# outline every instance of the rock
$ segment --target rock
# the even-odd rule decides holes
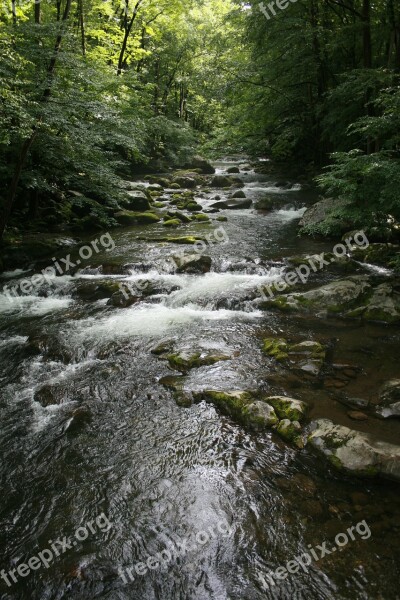
[[[123,203],[126,208],[130,210],[142,212],[150,209],[150,203],[148,197],[144,191],[136,190],[128,191],[127,194],[129,198]]]
[[[352,257],[364,263],[371,263],[386,267],[390,265],[390,262],[400,256],[400,246],[389,243],[373,243],[365,247],[353,246],[351,250]]]
[[[168,211],[167,214],[172,219],[178,219],[182,222],[185,223],[189,223],[191,222],[191,218],[183,213],[182,213],[179,211]]]
[[[282,419],[287,419],[290,421],[302,421],[305,417],[308,409],[308,405],[302,401],[284,396],[273,396],[265,398],[265,401],[274,408],[277,415]]]
[[[248,172],[252,170],[252,169],[251,165],[247,164],[242,164],[241,163],[240,168],[243,172]]]
[[[199,214],[194,215],[194,220],[198,221],[199,222],[210,222],[210,218],[206,215],[201,213]]]
[[[227,209],[228,207],[228,206],[227,202],[220,200],[210,205],[211,208],[216,209]]]
[[[269,307],[274,307],[284,311],[292,310],[302,312],[313,311],[311,312],[321,311],[322,314],[331,313],[336,314],[341,313],[345,313],[352,310],[364,301],[371,291],[371,287],[368,276],[364,275],[354,275],[354,276],[327,284],[315,289],[304,292],[295,292],[283,295],[279,295],[265,301],[262,306]]]
[[[379,395],[379,405],[376,409],[375,412],[383,418],[396,417],[400,417],[400,379],[394,379],[386,382],[385,383],[380,390]]]
[[[177,272],[179,273],[183,272],[192,274],[197,273],[206,273],[210,271],[212,262],[211,257],[203,255],[195,254],[191,254],[193,255],[175,256],[174,255],[173,260],[177,265]]]
[[[182,236],[178,237],[159,237],[155,238],[143,237],[139,237],[136,239],[142,240],[161,243],[166,243],[164,242],[183,245],[194,245],[201,242],[206,244],[208,242],[205,238],[198,236]]]
[[[120,291],[119,283],[115,280],[93,281],[78,280],[78,286],[74,294],[75,295],[85,301],[93,302],[99,300],[112,297],[116,293]]]
[[[227,222],[228,220],[226,216],[219,216],[215,218],[217,219],[216,220],[220,222]]]
[[[368,416],[364,413],[359,411],[348,411],[347,414],[350,419],[360,421],[364,421],[368,420]]]
[[[263,340],[263,351],[270,356],[280,361],[284,360],[288,358],[288,345],[285,339],[281,338],[267,338]]]
[[[226,208],[232,210],[249,209],[252,205],[252,200],[250,199],[245,199],[241,200],[237,199],[239,200],[230,200],[225,204],[227,204]]]
[[[303,443],[301,437],[301,427],[299,421],[292,421],[288,419],[284,419],[279,422],[276,431],[281,437],[287,441],[295,443],[299,447],[303,447]]]
[[[234,192],[231,197],[234,199],[245,198],[246,198],[246,194],[242,191],[244,190],[238,190]]]
[[[169,185],[169,189],[175,190],[180,189],[181,189],[181,185],[175,181],[176,182],[174,182]]]
[[[159,184],[155,183],[152,184],[147,187],[148,192],[149,191],[152,191],[163,192],[163,186]]]
[[[332,213],[337,210],[339,210],[347,204],[347,201],[329,198],[324,198],[309,208],[307,209],[299,223],[300,228],[318,225],[327,219],[332,217]],[[340,218],[336,218],[338,232],[339,231],[343,233],[348,230],[351,223]]]
[[[177,219],[169,219],[163,222],[163,226],[168,227],[178,227],[182,225],[182,224],[181,220]]]
[[[264,429],[269,428],[277,424],[279,421],[274,409],[267,403],[261,400],[257,400],[249,404],[243,409],[242,414],[248,425],[255,429]]]
[[[185,372],[193,368],[198,368],[202,366],[207,366],[215,364],[216,362],[230,360],[232,357],[228,355],[221,354],[210,351],[198,351],[194,352],[189,350],[183,350],[176,353],[168,355],[166,358],[168,360],[170,367],[179,371]]]
[[[45,384],[34,392],[34,400],[40,403],[44,407],[55,405],[59,405],[66,401],[75,399],[73,398],[69,398],[67,394],[67,390],[66,386],[58,384]]]
[[[400,446],[394,445],[375,438],[369,434],[359,432],[340,425],[336,425],[328,419],[319,419],[311,423],[309,430],[308,444],[321,454],[325,456],[332,465],[339,470],[343,470],[356,475],[369,477],[382,476],[400,481]]]
[[[193,168],[200,169],[202,174],[214,174],[215,172],[215,168],[205,159],[200,156],[195,156],[191,161],[191,165],[187,165],[189,169],[190,168]]]
[[[114,217],[120,224],[125,226],[141,224],[149,224],[156,223],[160,221],[160,217],[153,213],[141,213],[124,210],[118,212],[114,214]]]
[[[192,201],[187,204],[185,208],[190,212],[194,212],[203,210],[201,205],[197,203]]]
[[[172,352],[174,345],[174,341],[172,340],[168,340],[163,342],[162,342],[155,347],[151,349],[151,353],[157,356],[160,356]]]
[[[301,374],[316,376],[320,374],[322,368],[325,360],[326,352],[324,348],[319,342],[308,340],[295,344],[289,344],[284,338],[267,338],[263,340],[263,350],[267,355],[272,357],[279,361],[288,361],[289,366]]]
[[[229,174],[238,174],[240,173],[240,169],[238,167],[234,166],[227,168],[226,171]]]
[[[90,411],[88,407],[82,406],[73,411],[71,416],[66,425],[64,431],[70,434],[78,434],[88,426],[92,420],[92,416]]]
[[[192,189],[196,187],[197,184],[196,179],[186,176],[179,176],[174,178],[173,183],[174,184],[178,184],[180,188]]]
[[[267,211],[273,210],[276,206],[277,202],[276,198],[270,197],[272,196],[267,196],[267,197],[257,200],[255,204],[255,208],[258,210],[262,210]]]
[[[269,428],[277,423],[278,419],[273,408],[261,400],[256,400],[257,394],[253,392],[238,390],[221,391],[217,390],[205,390],[198,392],[193,392],[193,398],[195,402],[199,402],[203,400],[214,405],[223,413],[231,417],[240,423],[257,430]]]
[[[141,301],[143,298],[140,296],[132,294],[129,290],[125,289],[125,294],[122,290],[114,293],[108,301],[107,304],[116,308],[126,308]]]
[[[221,175],[217,175],[212,179],[211,183],[211,187],[218,187],[222,188],[227,187],[231,187],[234,182],[233,181],[230,177],[225,176]]]

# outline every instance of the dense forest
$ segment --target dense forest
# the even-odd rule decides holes
[[[143,0],[119,2],[98,0],[20,2],[11,0],[2,4],[0,17],[1,55],[0,169],[2,212],[0,230],[2,235],[7,224],[30,229],[53,228],[65,221],[73,228],[108,227],[114,224],[112,214],[123,187],[122,179],[145,167],[158,171],[167,166],[184,167],[195,153],[246,152],[253,156],[265,155],[279,161],[300,163],[308,177],[319,175],[318,184],[331,196],[344,200],[334,213],[346,214],[356,226],[376,225],[386,231],[388,214],[399,219],[398,189],[400,182],[399,149],[400,113],[400,6],[393,0],[300,0],[295,3],[281,2],[285,9],[275,8],[269,19],[263,4],[216,0],[153,2]],[[311,233],[335,233],[335,215]],[[70,189],[83,193],[78,200],[67,196]]]

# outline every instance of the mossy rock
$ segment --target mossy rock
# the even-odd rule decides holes
[[[182,352],[180,353],[171,354],[166,357],[171,368],[184,372],[185,372],[193,368],[198,368],[202,366],[209,366],[215,364],[216,362],[230,360],[231,356],[220,354],[204,354],[200,352],[191,353],[187,352]]]
[[[226,392],[215,390],[204,390],[199,392],[193,392],[193,397],[195,402],[199,402],[203,400],[215,406],[225,414],[241,422],[245,421],[245,409],[253,402],[253,395],[246,391],[235,390]]]
[[[170,183],[168,187],[170,188],[168,189],[172,189],[176,190],[181,189],[181,185],[179,183],[175,182],[171,183]]]
[[[220,222],[227,222],[228,220],[229,219],[225,216],[220,216],[216,217],[216,220]]]
[[[182,225],[182,222],[178,219],[169,219],[163,222],[163,226],[173,228],[178,227]]]
[[[153,213],[147,212],[141,213],[130,211],[118,211],[114,216],[120,225],[126,226],[140,224],[151,224],[160,222],[160,217]]]
[[[195,202],[188,202],[185,208],[190,212],[202,211],[202,206]]]
[[[154,202],[153,205],[154,208],[159,208],[157,209],[164,208],[165,208],[165,206],[163,202]]]
[[[263,340],[263,351],[268,355],[274,358],[279,361],[284,360],[288,358],[288,352],[289,348],[286,340],[282,338],[267,338]]]
[[[209,223],[210,221],[210,220],[208,216],[202,213],[198,214],[196,214],[193,219],[199,222],[205,222]]]
[[[275,412],[274,408],[267,403],[261,400],[257,400],[250,403],[242,409],[242,415],[246,424],[250,426],[251,428],[259,430],[264,430],[274,426],[279,422],[279,420]]]
[[[307,411],[308,407],[306,403],[302,401],[296,399],[283,396],[274,396],[265,398],[265,401],[272,406],[275,410],[278,416],[282,419],[287,419],[290,421],[301,421],[305,418]]]
[[[302,434],[301,436],[302,431],[300,423],[297,421],[292,421],[288,419],[282,419],[279,423],[276,428],[276,432],[285,440],[289,442],[294,443],[299,447],[303,447]]]
[[[146,241],[157,242],[165,242],[182,245],[194,245],[199,242],[207,243],[207,240],[204,238],[196,236],[181,236],[179,237],[158,237],[156,238],[140,237],[137,239]]]

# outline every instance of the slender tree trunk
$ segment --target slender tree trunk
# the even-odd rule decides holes
[[[372,69],[372,50],[371,33],[370,10],[370,0],[363,0],[362,18],[363,22],[363,58],[364,68]]]
[[[5,201],[3,211],[0,217],[0,241],[3,237],[5,229],[12,211],[18,188],[19,182],[23,168],[30,150],[39,133],[41,124],[41,119],[39,119],[37,124],[33,128],[31,134],[25,140],[22,145],[17,161],[9,189],[8,196]],[[47,69],[47,85],[43,93],[42,102],[47,102],[51,95],[51,89],[57,62],[57,58],[60,51],[62,41],[65,31],[65,24],[68,20],[71,8],[72,0],[67,0],[62,19],[63,25],[56,39],[53,54]]]
[[[120,53],[118,63],[117,71],[117,75],[120,75],[122,72],[127,45],[128,41],[133,25],[138,13],[142,0],[138,0],[134,8],[132,16],[129,22],[125,28],[124,36]]]
[[[83,0],[78,0],[79,20],[80,29],[81,33],[81,41],[82,55],[85,56],[86,54],[86,49],[85,30],[84,17],[83,4]]]
[[[41,0],[34,0],[34,17],[36,25],[41,23]]]

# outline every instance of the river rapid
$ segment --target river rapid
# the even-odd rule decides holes
[[[398,372],[399,331],[394,328],[315,316],[302,317],[261,310],[258,288],[276,280],[285,269],[284,257],[332,250],[330,243],[298,237],[298,220],[314,197],[313,189],[251,171],[241,172],[246,196],[254,201],[268,194],[279,198],[281,206],[271,212],[243,209],[210,214],[212,224],[189,223],[173,234],[206,236],[221,227],[220,241],[208,245],[205,254],[213,260],[209,274],[176,274],[165,260],[181,249],[192,254],[193,248],[153,240],[167,234],[162,224],[111,230],[115,246],[109,253],[103,249],[79,270],[54,278],[15,305],[0,294],[1,417],[0,432],[2,494],[0,511],[2,566],[6,573],[65,536],[75,542],[50,562],[9,585],[0,579],[1,600],[92,600],[291,600],[398,599],[398,566],[400,517],[398,485],[389,481],[371,482],[338,474],[308,449],[300,450],[282,441],[274,432],[252,433],[203,402],[188,408],[177,406],[172,393],[159,380],[173,373],[166,362],[150,352],[160,343],[172,341],[181,348],[197,348],[231,355],[232,359],[190,370],[185,379],[186,389],[259,389],[278,394],[284,390],[272,377],[273,363],[261,350],[262,338],[278,334],[293,340],[316,339],[329,343],[336,362],[356,364],[358,376],[348,384],[352,396],[365,397],[375,393],[381,383]],[[156,291],[146,299],[127,308],[114,308],[103,297],[88,301],[79,290],[89,284],[107,281],[133,283],[149,279]],[[347,545],[279,581],[268,579],[268,574],[310,549],[322,544],[363,520],[369,525],[370,537],[357,535]],[[327,416],[336,422],[368,432],[371,423],[349,421],[344,408],[325,387],[309,385],[285,392],[311,403],[311,417]],[[165,564],[129,578],[126,570],[189,538],[190,549]],[[393,422],[376,421],[374,431],[387,440],[398,443],[398,430]],[[45,405],[34,398],[44,386],[50,387],[58,402]],[[75,531],[105,513],[85,539],[77,540]],[[221,190],[202,191],[198,201],[206,210]],[[219,175],[244,160],[224,159],[215,164]],[[339,276],[330,271],[313,275],[312,286]],[[16,271],[5,276],[16,283],[24,274]],[[227,222],[216,222],[217,215],[226,215]],[[99,266],[114,265],[105,272]]]

